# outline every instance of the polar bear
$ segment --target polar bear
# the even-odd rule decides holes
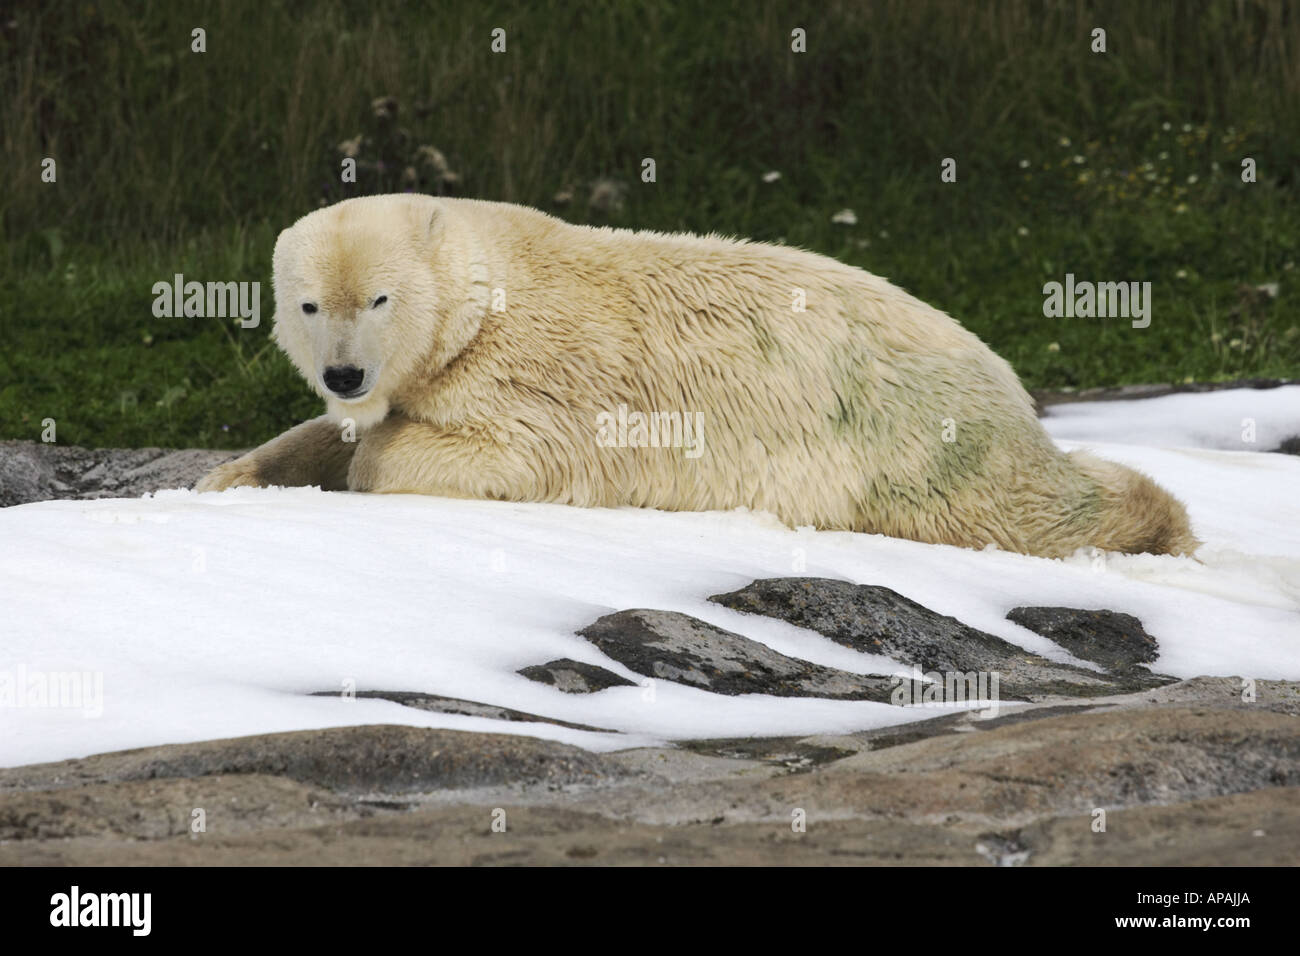
[[[876,533],[928,542],[1061,558],[1084,546],[1125,552],[1190,553],[1197,547],[1183,505],[1144,475],[1085,453],[1064,454],[1049,440],[1012,368],[957,322],[875,275],[823,256],[787,247],[721,238],[578,226],[515,204],[403,194],[351,199],[310,213],[280,234],[274,251],[275,337],[329,412],[210,472],[197,487],[202,492],[242,485],[317,485],[324,489],[678,510],[748,509],[771,512],[789,525]]]

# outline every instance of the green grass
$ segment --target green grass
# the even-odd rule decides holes
[[[956,317],[1008,359],[1031,388],[1300,375],[1295,262],[1300,259],[1300,56],[1300,8],[1274,1],[1091,4],[1045,0],[981,4],[920,0],[792,5],[671,0],[642,7],[621,3],[448,4],[215,2],[197,14],[178,2],[72,3],[24,3],[0,33],[0,146],[10,178],[0,197],[0,438],[39,438],[43,419],[56,419],[59,441],[91,445],[252,446],[321,407],[270,341],[270,254],[277,231],[325,201],[405,187],[530,204],[579,222],[732,234],[805,246],[881,274]],[[220,320],[154,318],[151,286],[179,272],[199,281],[263,281],[263,326],[251,331]],[[1119,319],[1044,319],[1042,285],[1072,271],[1079,279],[1151,281],[1154,299],[1152,326],[1136,331]],[[364,135],[358,186],[339,183],[340,142]],[[624,187],[621,210],[588,203],[591,182],[606,177]],[[440,149],[460,180],[447,184],[418,155],[424,144]],[[1242,295],[1238,287],[1277,282],[1279,296],[1266,303]],[[1087,49],[1093,26],[1108,28],[1109,54]],[[807,29],[809,53],[789,53],[789,29]],[[396,121],[376,116],[373,99],[396,97]],[[189,53],[190,29],[206,28],[208,53]],[[1260,181],[1241,183],[1240,157],[1255,157]],[[40,182],[40,160],[58,159],[58,184]],[[489,31],[507,28],[508,53],[492,55]],[[940,183],[939,162],[957,158],[958,183]],[[639,181],[642,157],[656,158],[658,182]],[[857,212],[856,226],[830,221],[845,206]],[[568,187],[576,199],[559,207],[553,197]]]

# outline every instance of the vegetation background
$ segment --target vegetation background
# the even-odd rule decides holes
[[[6,187],[0,194],[0,438],[39,438],[43,419],[57,420],[59,441],[89,445],[251,447],[322,408],[270,341],[270,256],[277,231],[320,204],[360,193],[412,189],[529,204],[576,222],[731,234],[804,246],[881,274],[956,317],[1012,362],[1031,388],[1298,375],[1300,108],[1300,5],[1279,0],[1001,0],[817,0],[813,2],[413,2],[21,0],[0,16],[0,115]],[[1153,324],[1142,331],[1114,319],[1044,319],[1042,285],[1069,272],[1081,279],[1153,282]],[[179,272],[194,280],[263,282],[262,327],[243,331],[231,320],[154,318],[152,285]],[[340,183],[340,158],[352,153],[362,170],[357,186]],[[958,183],[940,182],[942,158],[958,160]],[[640,182],[642,158],[657,160],[657,183]],[[1242,158],[1257,160],[1258,183],[1241,182]],[[57,184],[40,181],[43,158],[57,159]],[[507,30],[507,53],[490,51],[493,28]],[[1107,53],[1091,52],[1091,30],[1106,29]],[[807,53],[791,52],[793,28],[806,29]],[[206,30],[206,53],[190,52],[193,28]]]

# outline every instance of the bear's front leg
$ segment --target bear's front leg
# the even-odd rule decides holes
[[[514,442],[494,428],[466,426],[450,429],[393,415],[363,434],[348,474],[348,489],[359,492],[424,494],[444,497],[524,501],[546,500],[522,440]]]
[[[239,486],[299,486],[318,485],[324,490],[342,491],[348,488],[348,470],[358,443],[347,440],[343,429],[325,415],[298,425],[274,439],[241,457],[217,467],[195,485],[198,492],[217,491]]]

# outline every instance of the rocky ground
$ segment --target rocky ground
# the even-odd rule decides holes
[[[890,730],[797,739],[715,740],[601,755],[533,738],[388,726],[365,726],[166,746],[0,771],[0,864],[552,864],[1225,865],[1294,864],[1300,846],[1300,685],[1261,682],[1254,703],[1242,703],[1241,680],[1203,678],[1118,697],[1040,703],[990,719],[956,713]],[[191,832],[201,809],[204,832]]]
[[[0,770],[0,865],[107,864],[708,864],[1209,865],[1294,864],[1300,857],[1300,683],[1224,677],[1178,680],[1157,672],[1159,645],[1135,617],[1100,609],[1021,606],[1007,615],[1060,647],[1074,663],[1046,659],[880,587],[817,578],[775,578],[710,599],[738,611],[781,619],[854,649],[917,664],[914,681],[850,673],[782,655],[745,636],[674,611],[634,607],[601,617],[578,632],[604,655],[644,678],[684,683],[711,693],[939,703],[955,696],[944,675],[997,675],[998,714],[938,708],[933,719],[853,734],[764,739],[702,740],[601,754],[531,737],[382,725],[319,730],[165,746]],[[24,442],[0,442],[0,505],[64,497],[129,497],[166,487],[185,487],[234,452],[82,449]],[[522,675],[572,694],[599,693],[630,681],[594,664],[561,659],[522,668]],[[361,692],[415,708],[524,723],[555,720],[492,702],[462,700],[407,690]]]
[[[29,441],[0,441],[0,507],[54,499],[137,497],[161,489],[190,487],[215,466],[238,456],[239,452],[190,449],[176,450],[153,448],[131,449],[95,449]]]

